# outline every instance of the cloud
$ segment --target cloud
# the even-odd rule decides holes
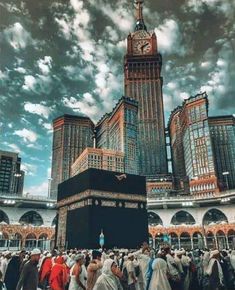
[[[25,128],[21,129],[23,130],[18,130],[14,131],[14,133],[13,134],[23,138],[24,142],[29,142],[34,143],[38,139],[38,135],[34,132]]]
[[[36,165],[23,162],[21,164],[21,170],[25,171],[25,174],[29,176],[36,176],[37,172],[37,168],[38,169]]]
[[[36,80],[34,76],[30,75],[26,75],[25,77],[24,75],[24,83],[22,87],[23,89],[28,91],[30,90],[34,90],[36,84]]]
[[[185,49],[182,43],[182,37],[178,23],[173,19],[166,19],[162,25],[161,25],[157,28],[155,28],[155,32],[157,36],[158,40],[159,51],[165,54],[177,54],[181,56],[185,54]]]
[[[84,99],[78,100],[76,98],[72,97],[68,98],[69,97],[64,97],[62,101],[64,105],[65,106],[69,108],[73,109],[74,112],[78,112],[82,114],[83,115],[87,116],[94,120],[96,120],[98,115],[99,115],[99,110],[98,105],[93,102],[93,104],[88,100]],[[87,98],[87,94],[86,97]],[[89,99],[90,97],[88,98]]]
[[[22,23],[16,22],[11,26],[3,31],[3,34],[10,45],[16,50],[25,49],[27,45],[31,45],[36,43],[35,42],[32,38],[29,32],[25,30],[21,24]]]
[[[42,74],[45,75],[49,74],[52,67],[52,57],[50,56],[45,56],[44,59],[39,59],[37,62],[39,68]]]
[[[28,102],[27,101],[24,105],[25,112],[26,111],[30,113],[35,114],[36,114],[45,118],[48,119],[49,116],[51,112],[51,108],[47,106],[40,104],[35,104]]]
[[[35,196],[44,196],[44,197],[48,195],[48,183],[49,182],[46,181],[42,182],[42,183],[35,186],[30,186],[25,188],[24,190],[24,194]]]
[[[12,150],[17,153],[21,153],[21,150],[18,145],[17,145],[13,143],[4,142],[2,143],[5,147],[6,145],[7,150],[10,150],[8,149],[9,147],[11,151]]]

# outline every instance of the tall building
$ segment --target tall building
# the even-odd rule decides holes
[[[21,159],[18,155],[18,153],[11,152],[5,151],[0,150],[0,193],[8,195],[13,195],[17,194],[18,195],[22,195],[23,191],[24,179],[24,171],[21,170]]]
[[[172,157],[174,174],[177,176],[184,174],[184,168],[179,164],[184,162],[186,175],[189,179],[189,185],[191,194],[200,195],[212,195],[219,192],[218,182],[216,174],[216,169],[214,164],[214,160],[208,120],[208,98],[206,93],[201,93],[184,101],[182,107],[178,108],[177,110],[173,111],[170,118],[169,127],[172,149]],[[182,152],[182,147],[183,149],[183,155]]]
[[[95,128],[96,134],[96,147],[103,149],[108,149],[124,153],[124,172],[132,174],[138,174],[139,169],[138,166],[138,150],[137,146],[138,130],[137,120],[138,112],[138,104],[136,101],[126,97],[122,97],[117,104],[111,113],[105,115],[98,123]]]
[[[186,172],[184,156],[183,140],[182,135],[181,124],[180,119],[182,107],[177,107],[171,114],[168,127],[170,136],[170,143],[172,163],[172,169],[174,178],[175,188],[177,189],[181,189],[182,187],[182,183],[183,183],[187,181],[186,176]]]
[[[104,170],[120,172],[124,172],[124,153],[119,151],[116,151],[108,149],[88,148],[86,148],[73,164],[71,169],[72,171],[72,176],[74,176],[90,168],[102,169]]]
[[[213,149],[215,165],[220,187],[222,190],[227,189],[231,189],[235,188],[235,117],[231,115],[232,116],[223,116],[209,117],[209,125],[212,143],[212,149]]]
[[[58,184],[67,179],[71,177],[71,166],[77,158],[83,151],[87,147],[93,147],[93,137],[94,125],[92,121],[87,117],[70,115],[64,115],[57,118],[53,121],[53,137],[52,160],[51,187],[50,194],[52,198],[57,198],[57,190]]]
[[[140,174],[146,176],[154,176],[160,174],[165,174],[168,172],[166,147],[165,128],[162,90],[163,78],[161,77],[162,57],[157,48],[157,39],[155,33],[148,31],[144,22],[142,10],[143,0],[136,0],[136,22],[135,31],[129,34],[127,40],[127,52],[124,59],[124,75],[125,95],[138,101],[139,110],[138,113],[138,127],[139,139],[138,143],[139,157],[139,162]]]

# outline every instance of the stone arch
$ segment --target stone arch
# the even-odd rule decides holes
[[[4,223],[9,224],[9,218],[7,214],[2,210],[0,210],[0,223]]]
[[[8,244],[9,235],[5,232],[0,232],[0,247],[2,248],[6,248]]]
[[[58,216],[56,215],[53,219],[51,225],[52,226],[56,226]]]
[[[209,249],[214,249],[216,246],[214,233],[212,231],[208,231],[206,234],[207,246]]]
[[[34,233],[31,233],[27,234],[27,235],[25,239],[25,247],[27,250],[31,250],[36,247],[37,243],[37,239],[35,234]]]
[[[48,241],[49,243],[48,238],[48,234],[44,233],[41,233],[38,238],[38,248],[42,248],[40,249],[45,250],[47,247]]]
[[[231,230],[228,230],[227,234],[229,247],[231,249],[235,249],[235,230],[233,229],[229,229]]]
[[[227,248],[226,239],[226,238],[225,234],[223,230],[218,230],[216,234],[217,241],[218,243],[218,247],[220,250],[225,249]]]
[[[192,236],[193,242],[193,246],[194,248],[198,248],[202,249],[204,247],[204,243],[203,234],[199,231],[195,231]]]
[[[191,249],[191,240],[190,233],[186,232],[182,232],[180,236],[180,247],[185,249],[189,249],[187,250]]]
[[[188,212],[183,210],[179,210],[181,211],[176,212],[173,216],[171,220],[171,224],[176,225],[184,224],[188,225],[191,224],[191,225],[196,223],[195,218]]]
[[[204,214],[202,221],[203,226],[204,225],[208,225],[212,223],[219,223],[224,222],[228,223],[228,219],[226,215],[220,210],[216,208],[213,208],[209,210]]]
[[[33,211],[28,211],[23,214],[20,219],[19,222],[22,224],[30,225],[39,226],[43,225],[43,220],[40,214],[36,211],[31,210]]]
[[[179,242],[179,238],[177,234],[178,233],[172,232],[169,233],[170,241],[171,245],[175,247],[176,248],[178,248]]]
[[[149,225],[154,226],[159,225],[163,225],[163,222],[159,215],[154,212],[148,212],[148,221]]]

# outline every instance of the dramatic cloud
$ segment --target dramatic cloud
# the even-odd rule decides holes
[[[32,131],[25,128],[21,130],[17,130],[13,133],[16,135],[23,138],[23,139],[26,143],[28,142],[32,142],[32,143],[36,141],[38,137],[36,133]]]
[[[155,29],[155,32],[159,40],[158,44],[159,46],[159,51],[167,55],[168,54],[173,54],[184,55],[186,51],[185,50],[184,46],[182,44],[182,38],[179,27],[178,23],[173,19],[166,19],[162,25]]]
[[[51,108],[48,107],[44,105],[40,104],[33,104],[28,102],[24,104],[24,107],[25,111],[29,112],[33,114],[36,114],[45,118],[48,119],[49,115],[51,111]]]
[[[28,192],[47,195],[47,172],[51,165],[52,131],[52,120],[63,113],[87,115],[95,122],[105,113],[110,111],[124,93],[123,74],[123,58],[126,52],[126,38],[129,33],[134,31],[135,16],[133,2],[128,0],[111,1],[95,0],[70,0],[66,2],[59,0],[48,3],[44,1],[13,1],[8,0],[0,2],[1,16],[0,22],[2,29],[0,33],[1,59],[0,82],[1,89],[0,100],[0,111],[1,149],[19,152],[27,172],[34,172],[33,176],[25,178],[25,185]],[[166,124],[172,109],[181,104],[184,99],[205,90],[208,94],[210,105],[209,109],[210,115],[235,114],[235,48],[234,0],[203,0],[169,1],[153,0],[145,1],[143,13],[148,30],[155,31],[157,36],[158,48],[163,60],[162,68],[164,105]]]
[[[3,31],[3,35],[11,46],[16,50],[22,49],[26,48],[27,45],[34,43],[34,42],[31,37],[30,33],[25,30],[21,24],[21,23],[16,22],[18,23],[15,23],[11,26]]]

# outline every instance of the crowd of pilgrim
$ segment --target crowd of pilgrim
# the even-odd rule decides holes
[[[235,290],[235,250],[203,250],[199,249],[187,252],[183,249],[179,250],[172,250],[170,246],[166,244],[161,246],[157,251],[150,248],[146,243],[138,250],[126,250],[124,249],[108,251],[104,250],[79,250],[75,249],[63,252],[56,250],[50,252],[46,251],[42,253],[39,249],[35,249],[30,252],[22,251],[17,253],[13,253],[6,251],[0,254],[0,290],[35,290],[39,289],[62,290],[199,290]]]

